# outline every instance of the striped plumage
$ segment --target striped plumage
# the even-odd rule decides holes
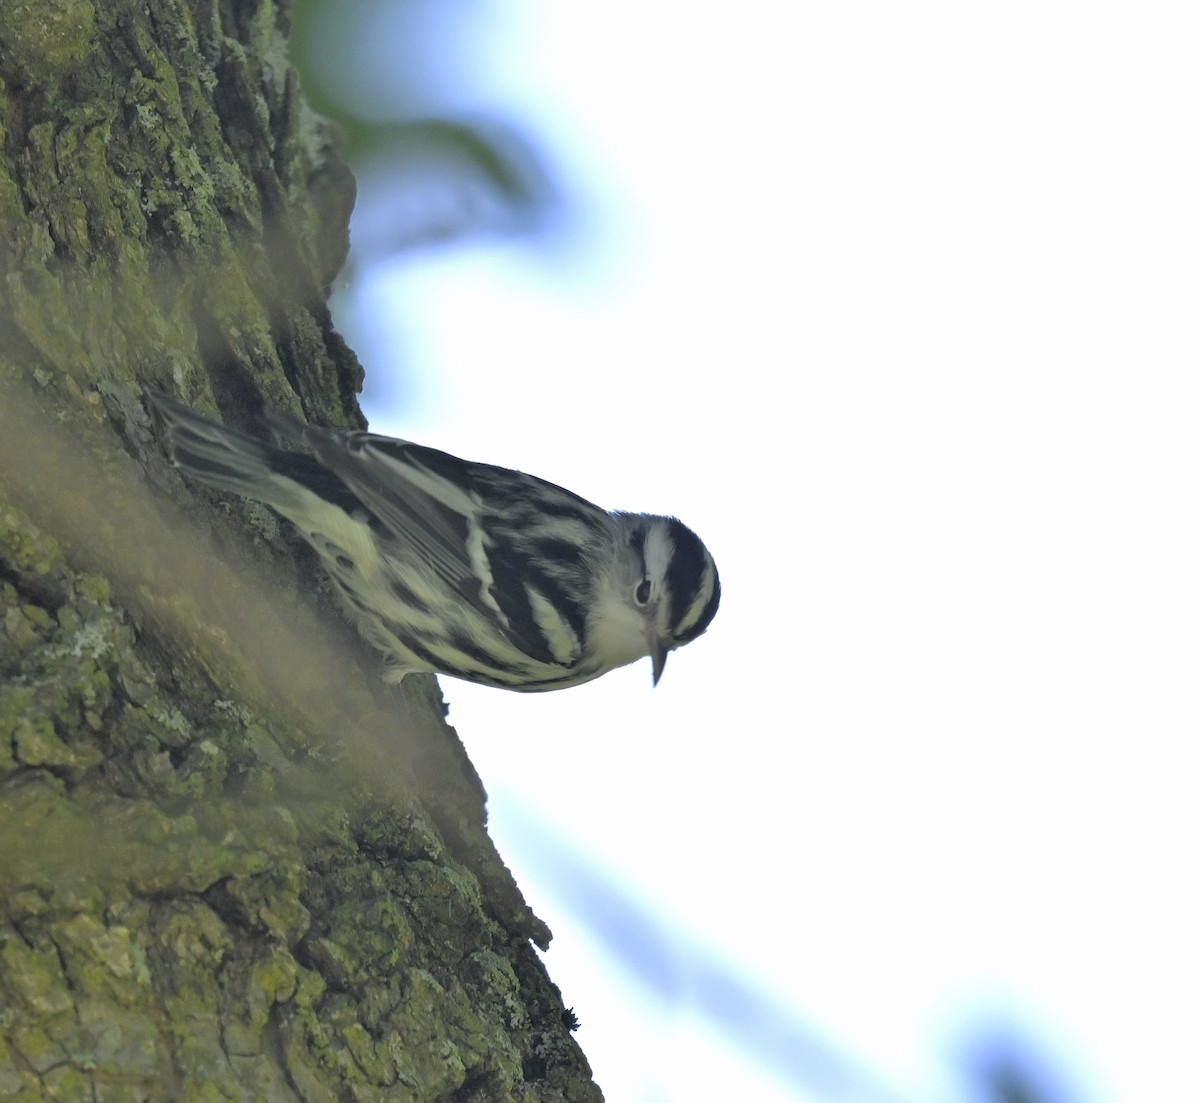
[[[714,559],[693,532],[673,517],[605,511],[563,488],[517,471],[462,460],[430,448],[365,432],[344,432],[307,425],[271,407],[263,417],[285,447],[269,444],[218,424],[161,394],[150,395],[167,428],[172,461],[186,474],[217,488],[266,503],[292,522],[320,557],[359,632],[387,657],[395,681],[414,671],[436,672],[495,687],[534,692],[569,687],[650,655],[656,684],[669,652],[703,634],[716,612],[721,592]]]

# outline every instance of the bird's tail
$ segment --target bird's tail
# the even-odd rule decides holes
[[[171,461],[181,472],[210,486],[269,504],[286,513],[297,503],[298,482],[303,486],[305,469],[318,466],[311,457],[287,451],[211,420],[160,392],[148,388],[147,393],[166,430],[166,441]]]

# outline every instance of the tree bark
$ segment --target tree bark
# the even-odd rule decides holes
[[[357,425],[361,367],[333,329],[325,299],[346,252],[353,184],[327,128],[307,110],[286,55],[289,9],[285,0],[0,0],[0,811],[0,1098],[26,1100],[600,1100],[570,1029],[574,1022],[529,943],[546,944],[550,934],[529,910],[485,833],[484,791],[444,716],[434,679],[407,679],[404,693],[383,686],[378,664],[334,613],[310,554],[267,510],[183,485],[167,465],[141,395],[147,382],[243,427],[264,398],[327,424]]]

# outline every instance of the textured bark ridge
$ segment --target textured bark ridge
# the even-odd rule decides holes
[[[384,688],[373,660],[334,614],[308,556],[268,511],[186,488],[166,465],[141,398],[147,382],[243,425],[263,397],[330,424],[356,425],[361,368],[330,325],[325,295],[345,255],[353,184],[324,125],[307,111],[286,55],[288,5],[268,2],[0,0],[0,1098],[75,1100],[599,1100],[570,1019],[530,944],[550,936],[526,906],[486,835],[482,788],[444,716],[433,679],[409,679],[404,694]]]

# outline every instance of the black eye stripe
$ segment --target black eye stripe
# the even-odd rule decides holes
[[[639,527],[632,530],[629,535],[629,543],[636,553],[644,567],[645,561],[645,546],[646,532],[644,528]]]

